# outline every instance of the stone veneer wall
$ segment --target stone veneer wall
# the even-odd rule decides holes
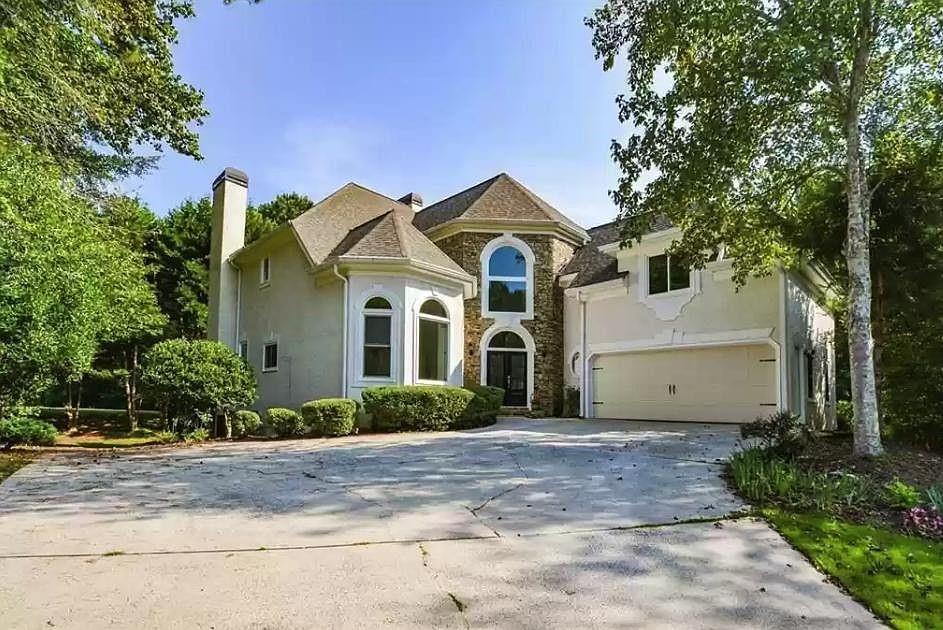
[[[574,247],[550,235],[514,234],[530,246],[535,256],[534,279],[534,320],[522,320],[521,325],[533,336],[535,344],[533,409],[536,414],[552,415],[559,413],[562,407],[564,354],[563,345],[563,293],[556,276],[573,254]],[[494,319],[481,317],[481,293],[488,288],[479,285],[479,296],[465,301],[465,341],[464,374],[466,383],[478,384],[480,380],[481,358],[479,348],[482,333],[493,324]],[[481,283],[480,255],[485,245],[504,232],[487,233],[465,232],[442,239],[435,244]]]

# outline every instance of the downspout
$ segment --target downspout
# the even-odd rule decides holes
[[[232,347],[238,351],[240,347],[240,340],[241,336],[240,329],[241,307],[241,279],[242,271],[240,267],[237,267],[237,288],[236,305],[235,328],[235,339]],[[248,361],[248,356],[244,358]]]
[[[586,302],[582,292],[578,292],[577,296],[580,306],[580,360],[581,364],[580,369],[580,393],[581,415],[584,419],[589,418],[589,411],[590,405],[589,401],[588,380],[588,363],[586,351],[587,350],[586,337]]]
[[[348,339],[348,306],[349,288],[348,279],[339,273],[337,263],[332,266],[333,274],[340,279],[343,284],[343,309],[342,332],[342,378],[341,397],[348,398],[347,383],[348,361],[347,353]]]

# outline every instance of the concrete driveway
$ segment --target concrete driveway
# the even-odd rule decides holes
[[[736,428],[719,425],[507,419],[488,429],[459,433],[368,436],[343,439],[229,444],[99,455],[57,455],[26,467],[0,486],[0,606],[5,628],[103,628],[545,627],[865,628],[879,625],[868,612],[829,583],[761,521],[723,517],[743,507],[720,480],[721,463],[736,442]]]

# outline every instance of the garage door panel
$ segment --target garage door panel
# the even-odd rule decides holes
[[[710,348],[655,351],[598,356],[593,367],[594,391],[594,412],[596,417],[729,422],[745,422],[774,411],[776,400],[776,367],[773,350],[768,344],[756,345],[714,347]]]

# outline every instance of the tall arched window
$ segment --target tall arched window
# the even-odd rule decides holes
[[[386,378],[391,377],[392,321],[392,307],[387,299],[378,296],[370,298],[365,304],[363,309],[364,323],[363,348],[363,377]]]
[[[448,366],[449,324],[448,315],[442,304],[436,300],[430,298],[421,305],[418,316],[418,376],[419,380],[443,382],[448,381]]]
[[[486,272],[487,310],[491,312],[526,313],[528,302],[527,296],[528,286],[527,260],[521,250],[511,245],[502,245],[493,251],[488,259]]]

